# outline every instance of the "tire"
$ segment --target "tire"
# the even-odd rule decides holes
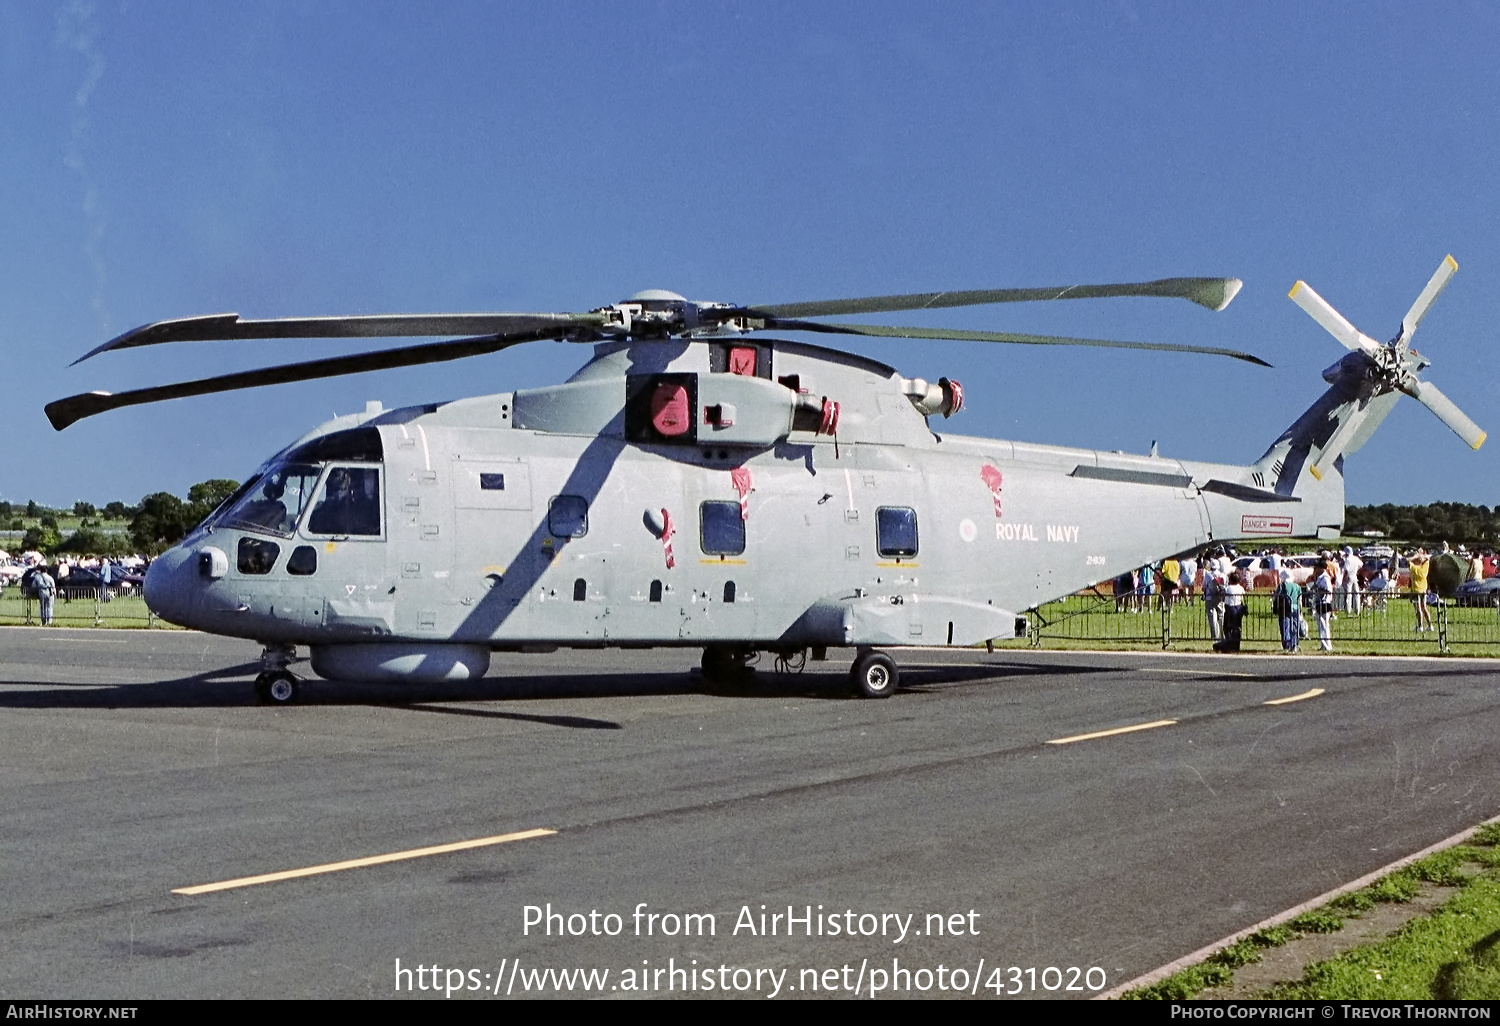
[[[754,679],[754,669],[747,664],[751,653],[733,646],[716,645],[705,647],[701,664],[704,680],[716,684],[743,686]]]
[[[263,673],[258,676],[255,683],[257,698],[262,704],[277,705],[290,705],[297,701],[300,691],[298,679],[286,670],[272,673]]]
[[[864,698],[888,698],[895,692],[899,681],[899,674],[894,660],[886,654],[879,652],[864,652],[857,657],[851,669],[851,680],[856,691]]]

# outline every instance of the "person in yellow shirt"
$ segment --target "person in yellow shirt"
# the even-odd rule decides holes
[[[1431,615],[1427,603],[1428,581],[1430,566],[1430,558],[1424,548],[1419,547],[1409,560],[1410,570],[1410,585],[1416,613],[1417,624],[1414,630],[1418,632],[1426,632],[1432,630]]]
[[[1176,600],[1180,582],[1181,570],[1179,561],[1175,559],[1168,559],[1163,561],[1161,569],[1162,580],[1161,606],[1165,608],[1173,604]]]

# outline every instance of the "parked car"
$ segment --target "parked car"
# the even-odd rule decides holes
[[[1233,564],[1243,577],[1248,572],[1251,578],[1247,588],[1273,590],[1280,582],[1271,569],[1269,557],[1255,556],[1245,556],[1235,560]],[[1301,586],[1305,586],[1316,577],[1322,561],[1316,556],[1281,556],[1282,569],[1289,571],[1294,582]]]
[[[89,597],[98,593],[102,582],[100,569],[74,567],[66,577],[58,579],[54,568],[52,572],[58,583],[59,596],[67,600]],[[139,590],[143,575],[127,573],[122,567],[112,566],[109,590],[112,595],[130,594]]]
[[[1500,576],[1481,580],[1468,580],[1457,588],[1454,599],[1457,605],[1470,606],[1500,607]]]

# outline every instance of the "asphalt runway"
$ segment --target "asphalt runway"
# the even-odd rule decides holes
[[[710,687],[691,673],[697,651],[570,652],[497,658],[482,682],[410,688],[309,683],[295,708],[254,704],[257,646],[193,633],[5,628],[0,633],[0,989],[6,998],[338,997],[501,998],[567,993],[777,996],[957,996],[1090,996],[1500,813],[1500,668],[1484,661],[1190,656],[921,650],[900,653],[903,689],[888,701],[855,700],[844,685],[848,659],[809,664],[801,676],[764,672],[747,688]],[[550,834],[186,896],[182,888],[534,830]],[[1161,721],[1161,726],[1057,744],[1048,742]]]

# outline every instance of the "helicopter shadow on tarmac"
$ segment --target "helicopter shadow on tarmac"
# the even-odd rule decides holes
[[[460,708],[450,703],[526,701],[549,699],[613,699],[633,697],[699,695],[740,700],[810,699],[840,701],[853,699],[846,672],[841,668],[801,672],[761,671],[733,683],[707,681],[697,672],[546,672],[487,676],[478,680],[412,684],[307,681],[304,703],[309,706],[372,706],[441,714],[508,719],[582,729],[622,729],[618,722],[582,716],[533,714],[494,708]],[[260,663],[253,661],[168,680],[103,686],[90,682],[67,683],[9,680],[0,684],[20,685],[28,690],[0,691],[0,709],[78,709],[225,708],[256,704],[252,683]],[[1112,667],[1007,663],[913,666],[903,672],[902,692],[932,695],[956,686],[997,683],[1004,679],[1114,672]]]
[[[535,714],[496,708],[457,707],[454,703],[595,699],[694,695],[747,701],[792,699],[842,701],[855,699],[840,663],[837,668],[787,672],[764,670],[731,682],[705,680],[698,671],[497,673],[477,680],[413,684],[305,681],[306,706],[368,706],[428,713],[513,720],[580,729],[624,729],[618,722],[584,716]],[[252,684],[260,663],[253,661],[169,680],[104,686],[91,682],[0,680],[0,686],[17,685],[28,690],[0,691],[0,709],[118,709],[229,708],[257,704]],[[901,686],[896,697],[939,694],[1011,681],[1120,673],[1118,665],[1004,663],[910,665],[902,668]],[[1298,685],[1325,679],[1353,682],[1430,684],[1474,675],[1472,666],[1410,670],[1399,667],[1363,670],[1331,669],[1325,673],[1311,666],[1302,672],[1255,674],[1255,683],[1280,682]],[[1216,669],[1206,669],[1198,681],[1236,686],[1250,683],[1245,676],[1220,675]]]

